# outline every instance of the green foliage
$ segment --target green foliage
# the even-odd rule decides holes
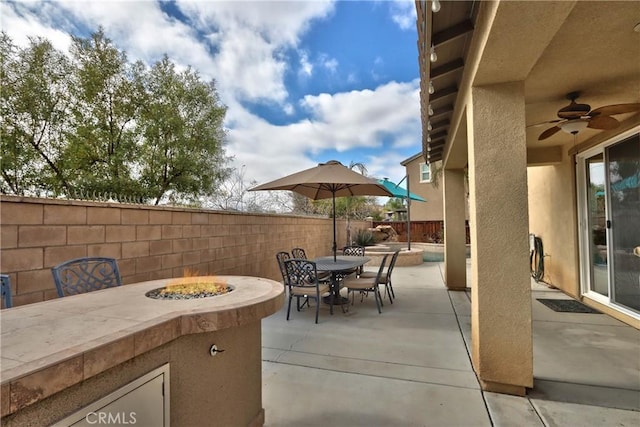
[[[364,229],[358,229],[355,234],[354,240],[357,245],[366,246],[373,246],[375,243],[374,235],[371,231]]]
[[[405,208],[405,206],[404,202],[402,198],[390,198],[386,204],[385,204],[384,208],[391,211],[400,210]]]
[[[0,38],[1,79],[0,104],[2,137],[0,147],[2,156],[0,192],[14,194],[38,194],[109,193],[126,198],[160,201],[168,198],[186,203],[196,203],[201,196],[212,195],[228,173],[224,148],[225,136],[223,125],[226,109],[219,101],[214,82],[205,82],[191,69],[178,73],[167,56],[149,69],[141,62],[131,63],[127,59],[126,53],[115,46],[101,29],[87,38],[74,38],[69,57],[53,48],[46,39],[32,39],[28,47],[18,49],[3,31]]]
[[[73,38],[71,53],[74,62],[73,84],[68,88],[73,97],[71,126],[73,130],[68,136],[68,142],[64,157],[70,168],[76,171],[73,181],[74,187],[91,192],[106,192],[111,191],[120,194],[134,192],[140,194],[143,190],[132,172],[136,167],[135,160],[139,158],[139,127],[133,124],[139,119],[142,107],[145,103],[145,95],[141,82],[144,69],[141,64],[134,65],[128,62],[125,53],[121,51],[99,30],[87,39]]]
[[[145,143],[142,149],[142,180],[150,193],[158,203],[165,193],[174,192],[196,199],[200,196],[214,193],[218,185],[230,172],[221,166],[226,160],[224,156],[223,145],[225,134],[222,126],[226,110],[219,102],[213,83],[209,84],[202,82],[198,74],[189,68],[181,73],[177,73],[173,63],[166,56],[155,64],[147,79],[147,95],[149,100],[142,113],[141,124]]]
[[[53,192],[61,191],[69,187],[68,178],[69,174],[65,169],[61,154],[64,148],[64,135],[69,108],[69,99],[66,89],[69,84],[69,62],[63,54],[55,50],[49,42],[43,39],[32,39],[26,48],[18,49],[4,32],[0,36],[0,54],[1,68],[0,99],[1,131],[0,153],[2,157],[2,179],[0,186],[1,192],[23,195],[37,188],[45,188]]]

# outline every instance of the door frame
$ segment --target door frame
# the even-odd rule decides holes
[[[605,173],[605,188],[609,186],[608,167],[608,157],[606,148],[622,141],[640,132],[640,124],[582,152],[576,153],[576,202],[578,233],[578,242],[580,294],[632,317],[640,320],[640,313],[612,301],[614,291],[611,283],[612,269],[611,263],[607,261],[608,297],[591,290],[591,281],[590,268],[591,262],[589,242],[590,234],[588,219],[587,189],[585,160],[602,152],[604,161]],[[610,251],[612,250],[611,243],[610,229],[606,228],[607,248],[607,259],[611,260]],[[610,220],[611,208],[609,195],[606,191],[606,220]]]

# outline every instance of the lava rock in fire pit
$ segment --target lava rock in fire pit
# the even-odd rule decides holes
[[[185,300],[211,297],[225,294],[233,290],[225,283],[216,282],[216,281],[199,278],[190,278],[188,279],[180,279],[162,288],[153,289],[145,294],[149,298],[169,300]]]

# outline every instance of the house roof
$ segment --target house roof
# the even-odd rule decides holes
[[[558,118],[557,111],[569,104],[566,94],[576,91],[581,92],[577,102],[588,104],[594,109],[605,105],[640,102],[640,16],[637,2],[619,1],[554,1],[538,2],[516,1],[440,1],[441,9],[436,14],[431,10],[432,1],[417,0],[418,49],[421,73],[421,102],[423,134],[423,155],[431,161],[442,159],[447,162],[457,131],[466,129],[465,111],[470,95],[470,88],[511,81],[524,81],[524,87],[527,148],[544,148],[562,146],[574,142],[573,136],[560,131],[549,138],[539,141],[539,135],[554,124],[548,122]],[[624,123],[640,122],[640,113],[616,114],[616,119]],[[578,140],[582,141],[608,131],[588,128],[578,133]],[[438,56],[437,63],[429,62],[429,51],[432,43]],[[429,80],[433,83],[434,93],[429,95]],[[434,114],[429,116],[429,103]]]
[[[409,163],[414,161],[419,158],[421,158],[423,157],[423,153],[421,152],[419,152],[414,155],[400,162],[401,166],[405,166]]]

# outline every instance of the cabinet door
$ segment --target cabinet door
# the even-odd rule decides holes
[[[114,425],[125,426],[129,425],[169,427],[168,365],[164,371],[162,367],[130,383],[79,411],[64,420],[58,422],[54,426],[67,426],[80,427],[100,425]]]

